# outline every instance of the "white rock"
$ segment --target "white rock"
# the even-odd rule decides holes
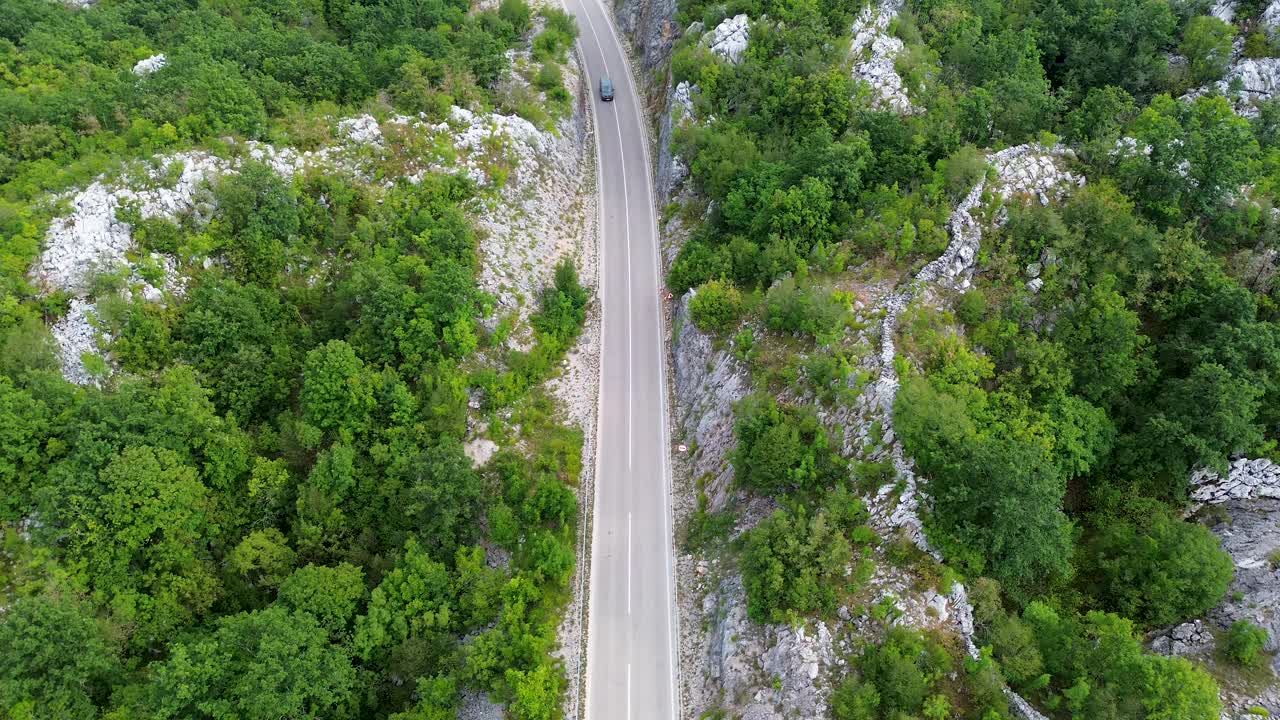
[[[749,17],[745,14],[740,14],[730,18],[725,18],[704,40],[711,51],[723,57],[730,62],[736,64],[740,61],[749,43]]]
[[[1213,16],[1226,23],[1232,23],[1235,13],[1237,4],[1235,0],[1217,0],[1209,11],[1209,15]]]
[[[894,65],[894,60],[904,47],[902,41],[888,34],[888,26],[901,9],[903,0],[883,0],[877,5],[868,5],[864,7],[851,28],[852,41],[851,50],[854,59],[853,76],[865,82],[871,87],[876,105],[903,114],[912,114],[918,111],[907,95],[905,86]]]
[[[93,325],[96,308],[90,303],[78,297],[71,300],[67,314],[51,328],[51,333],[57,346],[63,376],[69,381],[81,385],[87,385],[96,382],[85,367],[83,356],[87,354],[100,354],[98,347],[99,332]]]
[[[1280,38],[1280,0],[1273,0],[1266,7],[1260,17],[1259,24],[1270,39],[1274,41]]]
[[[151,74],[161,69],[168,63],[165,54],[162,53],[151,56],[136,63],[133,69],[133,73],[139,76],[143,76]]]
[[[373,116],[365,114],[358,116],[344,119],[338,122],[338,130],[353,142],[370,145],[381,146],[383,141],[382,133],[377,121]]]

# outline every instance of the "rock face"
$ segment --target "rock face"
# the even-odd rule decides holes
[[[677,399],[677,419],[689,436],[693,447],[692,471],[695,478],[708,477],[705,489],[712,511],[725,509],[732,485],[733,469],[727,456],[735,445],[733,405],[750,392],[750,383],[746,368],[725,350],[714,348],[711,338],[697,328],[690,317],[688,307],[695,291],[691,290],[681,299],[675,324],[677,332],[673,340],[675,395]]]
[[[668,57],[672,47],[679,34],[674,22],[677,9],[676,0],[623,0],[615,5],[615,15],[618,25],[626,35],[630,37],[638,53],[641,67],[647,72],[662,65]]]
[[[165,54],[156,54],[140,61],[136,63],[133,69],[133,73],[139,76],[143,76],[151,74],[161,69],[168,63]]]
[[[1246,619],[1267,630],[1270,638],[1265,650],[1272,653],[1280,652],[1280,563],[1276,563],[1275,554],[1280,551],[1280,499],[1268,498],[1253,500],[1232,500],[1224,504],[1229,519],[1221,520],[1212,526],[1213,532],[1221,538],[1223,549],[1230,554],[1235,565],[1235,575],[1226,600],[1209,614],[1207,620],[1223,629],[1239,619]],[[1272,669],[1280,673],[1280,656],[1272,656]],[[1274,713],[1280,712],[1280,705],[1268,707]]]
[[[743,13],[730,18],[726,18],[702,40],[712,52],[735,64],[741,61],[743,55],[749,43],[749,17]]]
[[[742,578],[731,571],[725,578],[707,578],[706,564],[683,559],[690,571],[681,589],[685,596],[705,592],[692,608],[684,609],[682,644],[686,667],[708,667],[707,676],[684,678],[687,717],[719,705],[729,716],[765,720],[826,717],[830,688],[843,672],[844,658],[855,650],[848,637],[874,638],[878,625],[867,617],[842,607],[834,623],[815,622],[798,629],[783,625],[758,626],[748,622]],[[990,156],[999,178],[990,184],[982,180],[953,211],[950,222],[951,243],[944,254],[927,265],[913,280],[886,294],[879,349],[871,362],[880,379],[864,389],[854,406],[823,420],[846,428],[844,455],[853,456],[872,444],[870,426],[878,420],[883,432],[867,460],[892,459],[899,482],[890,484],[869,502],[873,525],[886,537],[902,532],[934,556],[921,527],[916,473],[892,429],[892,408],[899,382],[893,364],[896,319],[915,295],[936,284],[966,286],[979,249],[983,225],[977,211],[986,191],[1011,201],[1056,199],[1083,182],[1059,166],[1066,150],[1025,144]],[[699,444],[693,460],[693,476],[707,476],[708,509],[719,509],[727,501],[732,475],[724,459],[733,444],[732,404],[748,390],[747,378],[731,355],[719,350],[688,321],[688,296],[681,302],[675,348],[676,388],[680,422]],[[879,567],[866,586],[875,596],[866,604],[892,603],[897,625],[943,629],[960,635],[970,656],[977,657],[972,610],[964,586],[955,583],[949,593],[916,592],[900,570]],[[1023,720],[1043,720],[1043,716],[1016,694],[1009,693],[1010,704]],[[742,516],[753,514],[754,508],[740,508]],[[1000,215],[987,222],[1004,222]],[[752,524],[745,518],[738,528]]]
[[[1267,5],[1259,19],[1259,25],[1270,39],[1273,41],[1280,39],[1280,0],[1274,0]]]
[[[1233,0],[1217,0],[1210,9],[1208,14],[1224,22],[1229,23],[1233,22],[1237,3]]]
[[[1280,89],[1280,58],[1246,58],[1242,56],[1244,42],[1238,38],[1232,48],[1232,61],[1223,78],[1216,82],[1193,90],[1179,98],[1186,102],[1211,93],[1220,94],[1228,99],[1237,113],[1245,117],[1253,118],[1258,115],[1257,105],[1274,97]],[[1280,0],[1274,0],[1265,9],[1259,18],[1258,25],[1273,42],[1280,40]],[[1212,8],[1215,15],[1219,12],[1235,14],[1235,2],[1220,2]]]
[[[902,8],[902,0],[880,0],[879,4],[867,4],[852,25],[852,37],[851,52],[854,60],[853,76],[867,83],[871,87],[874,105],[903,114],[913,114],[919,110],[908,97],[903,81],[896,71],[894,61],[903,48],[902,41],[887,33],[889,25]]]

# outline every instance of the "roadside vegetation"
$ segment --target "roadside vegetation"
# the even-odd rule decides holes
[[[1229,457],[1276,458],[1280,334],[1274,283],[1277,221],[1274,214],[1280,102],[1264,102],[1255,118],[1242,117],[1223,97],[1175,98],[1224,74],[1233,36],[1245,36],[1251,58],[1280,54],[1260,33],[1256,6],[1241,6],[1235,26],[1202,15],[1208,7],[1133,0],[1006,5],[955,0],[909,1],[888,30],[905,44],[894,64],[919,112],[906,115],[875,107],[870,90],[848,72],[848,32],[860,4],[743,2],[681,4],[681,23],[701,21],[707,29],[740,12],[752,18],[750,44],[739,64],[728,63],[691,36],[678,43],[670,63],[674,82],[689,81],[697,121],[675,130],[674,151],[689,165],[692,188],[680,217],[699,218],[668,275],[673,290],[695,289],[691,319],[748,366],[756,392],[737,407],[736,484],[750,496],[774,498],[783,509],[729,545],[743,572],[752,619],[762,623],[833,617],[835,596],[855,597],[858,582],[844,569],[883,541],[832,519],[831,497],[850,498],[836,515],[856,521],[858,500],[895,481],[893,467],[839,456],[839,428],[823,428],[812,418],[846,404],[871,378],[857,369],[870,353],[856,292],[900,283],[947,247],[949,212],[988,171],[982,154],[1030,141],[1072,149],[1071,171],[1089,180],[1060,203],[1001,201],[988,192],[977,215],[987,225],[972,288],[904,311],[899,326],[894,431],[921,474],[925,530],[946,561],[947,573],[981,589],[978,636],[984,665],[969,668],[967,688],[943,682],[958,661],[928,637],[896,629],[853,661],[857,669],[831,700],[836,718],[1011,717],[1003,699],[975,677],[989,672],[1057,718],[1218,718],[1218,688],[1200,665],[1143,652],[1144,634],[1203,615],[1224,599],[1234,568],[1212,533],[1185,514],[1192,469],[1225,471]],[[1241,625],[1224,639],[1234,663],[1258,663],[1260,636]],[[694,530],[729,527],[726,519],[698,512]],[[872,428],[873,447],[888,428]],[[987,221],[1007,212],[1002,229]]]
[[[466,214],[483,191],[462,173],[364,179],[318,167],[291,179],[247,159],[211,186],[211,215],[143,220],[126,207],[142,265],[148,252],[207,261],[158,303],[110,271],[94,282],[100,322],[115,373],[83,387],[62,379],[46,327],[66,311],[66,296],[40,294],[28,273],[50,217],[62,212],[48,193],[84,183],[125,160],[192,148],[220,148],[224,136],[314,148],[340,115],[373,106],[445,119],[452,104],[513,111],[499,81],[510,72],[506,50],[527,42],[534,13],[520,0],[476,13],[464,2],[164,2],[108,0],[78,11],[44,0],[0,3],[0,571],[0,717],[59,720],[102,718],[454,718],[465,697],[484,693],[520,720],[560,718],[565,671],[551,654],[574,567],[582,435],[560,423],[561,414],[542,386],[580,335],[590,297],[568,262],[532,302],[530,343],[519,351],[480,320],[493,315],[493,299],[478,289],[477,237]],[[548,103],[524,108],[552,118],[567,108],[558,68],[576,34],[569,16],[551,9],[532,44]],[[461,444],[479,422],[501,449],[477,469]],[[133,64],[161,51],[167,65],[145,78],[132,73]]]

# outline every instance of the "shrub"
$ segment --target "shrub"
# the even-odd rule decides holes
[[[1142,527],[1118,522],[1102,530],[1088,545],[1091,558],[1090,572],[1085,573],[1090,589],[1108,608],[1149,626],[1169,625],[1202,614],[1222,598],[1233,575],[1233,565],[1229,556],[1221,550],[1219,540],[1205,527],[1158,514]]]
[[[720,280],[710,280],[700,286],[689,302],[690,314],[696,326],[705,332],[717,334],[726,333],[736,327],[743,308],[741,293],[733,286]]]
[[[755,622],[784,622],[791,614],[828,613],[834,611],[837,601],[837,590],[845,578],[845,568],[853,559],[853,547],[836,517],[821,509],[811,516],[803,506],[790,510],[779,510],[748,533],[743,558],[743,573],[748,602],[748,614]]]
[[[1242,666],[1248,667],[1259,666],[1265,661],[1264,648],[1269,639],[1268,632],[1249,621],[1241,619],[1233,623],[1228,630],[1226,650],[1228,657],[1234,662]]]

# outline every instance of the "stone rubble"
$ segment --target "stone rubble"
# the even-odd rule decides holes
[[[740,14],[730,18],[726,18],[715,28],[708,35],[704,36],[703,41],[713,53],[721,56],[731,63],[736,64],[740,62],[749,42],[749,17],[745,14]]]
[[[1266,458],[1253,459],[1239,458],[1230,462],[1228,475],[1225,480],[1216,472],[1210,469],[1200,469],[1193,472],[1190,479],[1192,501],[1199,504],[1219,504],[1232,500],[1246,500],[1256,498],[1267,498],[1280,499],[1280,466]]]
[[[887,33],[889,25],[902,9],[903,0],[880,0],[879,5],[867,4],[853,23],[851,51],[854,59],[853,76],[867,83],[872,89],[875,105],[905,115],[913,114],[920,111],[908,97],[904,83],[895,68],[894,60],[903,49],[903,41]]]
[[[1155,637],[1151,642],[1151,650],[1162,655],[1183,657],[1200,654],[1211,650],[1214,644],[1214,637],[1201,620],[1195,620],[1178,625]]]
[[[378,122],[372,115],[364,114],[363,115],[342,119],[337,124],[338,131],[351,141],[357,143],[370,146],[381,147],[383,142],[383,136]]]
[[[99,354],[98,341],[99,331],[94,325],[94,305],[80,298],[72,298],[67,313],[50,329],[56,345],[63,376],[69,381],[81,385],[89,385],[96,381],[86,368],[83,358],[86,354]]]
[[[142,76],[151,74],[165,67],[167,63],[166,55],[162,53],[146,58],[137,62],[132,70],[135,75]]]

